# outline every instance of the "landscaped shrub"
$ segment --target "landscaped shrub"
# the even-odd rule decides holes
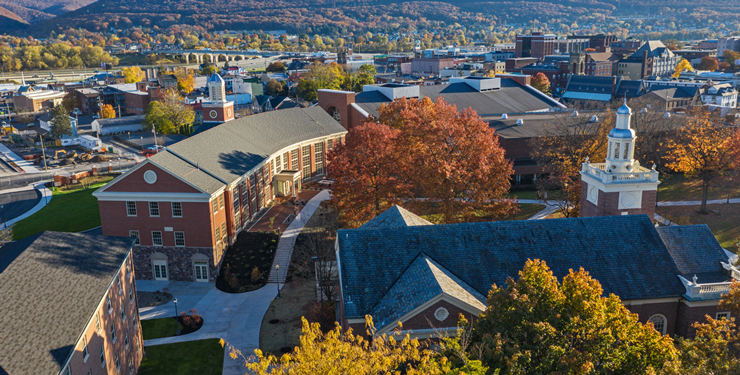
[[[235,243],[227,249],[224,258],[222,271],[216,281],[216,287],[224,292],[233,293],[240,293],[258,289],[266,284],[271,267],[275,252],[273,250],[279,238],[277,233],[270,231],[268,232],[243,232],[239,234]]]
[[[256,284],[262,277],[262,273],[259,271],[258,267],[254,267],[251,274],[251,280],[253,284]]]

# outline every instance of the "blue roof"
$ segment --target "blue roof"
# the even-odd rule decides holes
[[[613,138],[628,139],[632,139],[635,135],[635,133],[633,129],[629,129],[613,128],[608,135],[609,137]]]
[[[631,110],[626,104],[626,100],[625,98],[625,103],[617,110],[617,114],[631,115]]]
[[[657,228],[658,233],[671,254],[680,272],[684,275],[703,274],[715,273],[724,274],[724,269],[719,262],[728,262],[728,258],[726,254],[707,225],[706,224],[696,225],[670,226]]]
[[[453,275],[481,295],[487,295],[492,285],[504,285],[507,277],[516,277],[528,259],[540,259],[545,261],[557,277],[562,278],[572,269],[576,270],[582,267],[600,282],[606,294],[614,293],[624,300],[679,297],[686,291],[676,275],[682,274],[647,215],[628,215],[603,217],[431,225],[375,229],[348,229],[338,231],[338,256],[340,264],[345,317],[356,318],[377,312],[387,298],[400,288],[408,293],[412,290],[427,295],[434,292],[425,289],[437,287],[404,275],[421,254],[433,260],[440,268]],[[403,313],[407,313],[415,307],[416,300],[395,299],[404,305],[395,306]],[[403,288],[398,282],[409,280]]]
[[[213,73],[208,79],[207,82],[212,82],[223,83],[224,81],[222,77],[217,73]]]

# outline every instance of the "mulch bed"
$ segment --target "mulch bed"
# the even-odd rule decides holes
[[[226,252],[221,270],[216,282],[216,286],[219,290],[229,293],[242,293],[258,289],[266,284],[272,264],[280,235],[273,232],[248,232],[244,231],[239,234],[236,242]]]
[[[153,292],[138,291],[137,293],[138,307],[156,306],[161,305],[167,303],[173,299],[173,295],[167,292],[163,292],[159,291]]]
[[[181,316],[177,317],[179,322],[182,327],[180,334],[181,335],[189,334],[199,330],[203,324],[203,320],[200,315],[188,316]]]

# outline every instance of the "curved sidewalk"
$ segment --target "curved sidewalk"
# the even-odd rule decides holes
[[[12,225],[34,214],[39,211],[49,203],[52,198],[52,193],[49,189],[44,186],[45,182],[40,182],[24,187],[4,190],[1,192],[2,194],[15,192],[19,191],[30,190],[38,190],[41,194],[41,198],[37,204],[31,209],[23,214],[4,223],[0,225],[0,229],[5,229],[6,226]]]
[[[330,199],[331,195],[329,190],[324,190],[308,201],[304,207],[282,235],[279,240],[275,256],[268,279],[268,283],[284,283],[290,263],[295,244],[297,237],[323,201]],[[275,265],[281,266],[279,272],[276,272]]]
[[[544,205],[545,207],[543,210],[535,214],[526,220],[537,220],[544,219],[553,213],[557,210],[559,206],[551,203],[547,203],[541,200],[529,199],[517,199],[517,202],[523,204],[535,204]]]

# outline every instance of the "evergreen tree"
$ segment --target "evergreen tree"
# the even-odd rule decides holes
[[[54,139],[60,139],[64,136],[70,136],[73,134],[71,121],[66,109],[63,105],[57,105],[52,109],[50,122],[52,126],[50,131],[51,135]]]

